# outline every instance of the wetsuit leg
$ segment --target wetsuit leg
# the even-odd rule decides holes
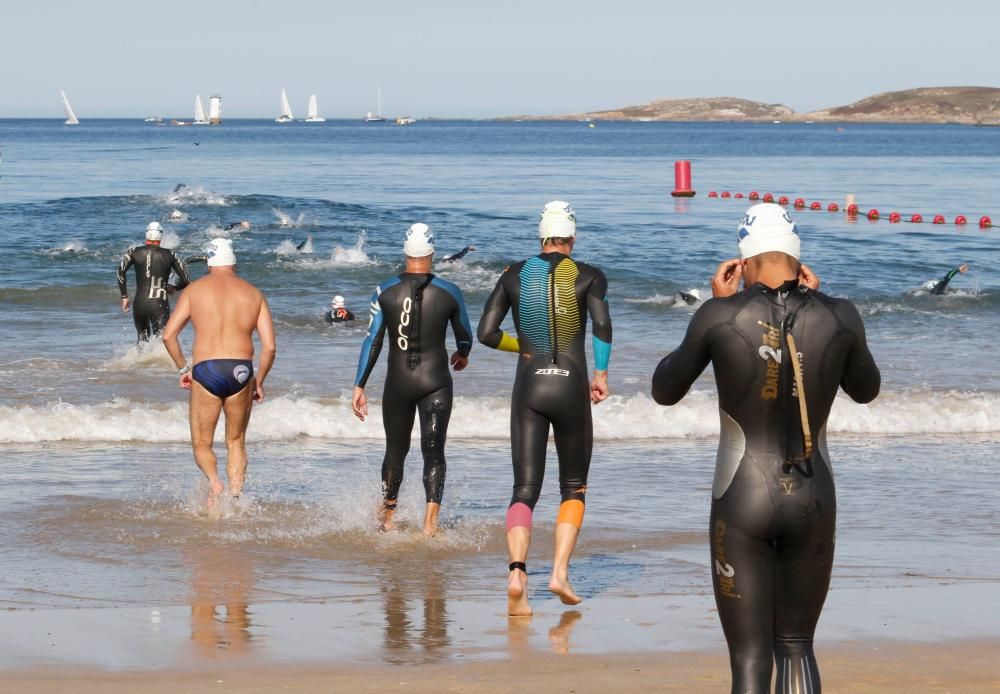
[[[390,396],[391,389],[387,385],[382,405],[383,421],[386,437],[386,449],[382,466],[383,498],[387,504],[395,502],[403,479],[404,462],[410,446],[410,439],[418,403],[408,398]]]
[[[566,400],[566,408],[562,417],[553,418],[553,430],[559,463],[559,476],[561,500],[557,523],[568,522],[579,528],[582,524],[585,506],[585,494],[592,453],[593,437],[592,414],[585,387]],[[573,406],[577,402],[581,406]]]
[[[449,385],[421,398],[417,405],[421,429],[421,446],[424,462],[423,480],[427,502],[441,504],[446,476],[445,446],[452,405],[452,386]]]
[[[139,340],[146,341],[152,337],[160,334],[168,319],[170,314],[169,304],[164,302],[144,300],[134,302],[132,310],[134,323],[136,328]]]
[[[512,402],[511,423],[512,457],[514,477],[513,493],[507,514],[507,530],[520,526],[530,528],[533,510],[538,500],[544,477],[545,457],[550,424],[549,419],[534,410],[520,405],[516,394]]]

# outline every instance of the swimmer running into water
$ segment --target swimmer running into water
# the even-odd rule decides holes
[[[144,342],[160,334],[170,315],[169,295],[186,287],[191,282],[184,265],[171,250],[161,247],[163,229],[160,223],[151,221],[146,230],[146,245],[129,248],[121,259],[117,273],[117,280],[121,298],[122,312],[129,312],[130,306],[127,291],[127,273],[129,268],[135,266],[136,293],[131,304],[133,318],[139,341]],[[168,285],[172,270],[178,276],[177,285]]]
[[[472,333],[462,293],[457,286],[431,274],[435,240],[428,225],[417,223],[409,228],[403,245],[406,261],[405,272],[381,283],[372,295],[369,327],[361,350],[352,401],[354,414],[363,421],[368,413],[365,386],[378,358],[385,335],[389,334],[390,348],[382,404],[383,423],[386,436],[386,448],[382,468],[383,507],[380,513],[380,530],[391,530],[415,417],[419,413],[424,470],[423,477],[426,505],[423,533],[429,537],[436,532],[446,473],[445,446],[453,399],[452,382],[449,365],[457,372],[466,368],[472,345]],[[458,349],[449,358],[445,342],[449,322],[456,339]]]
[[[208,252],[208,275],[192,283],[182,295],[164,331],[164,343],[179,372],[180,387],[190,390],[190,424],[195,461],[210,483],[209,506],[213,506],[225,488],[218,475],[217,460],[213,450],[214,433],[221,413],[225,413],[225,439],[227,450],[227,476],[232,497],[239,498],[244,484],[247,464],[245,437],[253,401],[262,402],[265,394],[263,384],[274,362],[276,347],[272,318],[267,301],[258,289],[235,274],[236,257],[229,239],[216,238],[211,242]],[[177,337],[190,319],[194,327],[193,367],[187,364]],[[259,367],[255,374],[252,360],[254,355],[253,335],[255,330],[261,345]]]
[[[714,296],[694,314],[682,344],[659,363],[652,380],[652,396],[662,406],[679,403],[710,361],[713,365],[720,407],[721,433],[713,486],[710,525],[713,584],[719,617],[729,646],[733,694],[770,692],[773,667],[777,663],[776,694],[820,693],[820,679],[813,648],[814,633],[829,586],[834,553],[836,498],[826,439],[826,421],[839,386],[856,401],[867,404],[879,393],[880,374],[867,345],[862,321],[853,303],[817,292],[818,280],[800,261],[800,237],[786,210],[775,204],[762,204],[749,208],[738,229],[740,259],[721,264],[712,283]],[[741,276],[746,288],[738,293]]]
[[[607,298],[607,279],[598,268],[571,259],[577,230],[575,213],[566,202],[556,201],[544,205],[539,226],[541,254],[507,267],[487,301],[478,328],[478,339],[485,345],[499,350],[519,353],[511,404],[511,443],[514,478],[513,492],[506,516],[507,539],[509,552],[508,615],[529,617],[533,612],[528,602],[526,561],[531,535],[532,515],[542,487],[549,428],[553,428],[558,459],[561,503],[555,526],[555,552],[549,588],[567,606],[582,602],[569,583],[568,569],[584,516],[586,486],[592,451],[592,406],[608,398],[607,372],[611,349],[612,329]],[[590,382],[584,347],[588,314],[592,320],[595,369]],[[517,338],[500,329],[504,318],[512,309]]]

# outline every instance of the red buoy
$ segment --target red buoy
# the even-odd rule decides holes
[[[850,203],[846,208],[846,214],[849,216],[856,216],[858,213],[858,206],[854,203]]]
[[[962,215],[958,215],[953,222],[957,225],[964,225],[968,222],[966,216]]]
[[[805,207],[806,204],[803,198],[798,198],[796,199],[795,199],[793,204],[796,209],[801,209]]]
[[[727,199],[731,197],[731,195],[729,191],[723,191],[721,194],[721,198],[727,198]]]
[[[932,223],[935,224],[944,224],[945,222],[945,217],[939,214],[934,216]]]
[[[789,202],[789,198],[788,197],[783,195],[783,196],[779,197],[778,202],[778,204],[783,206],[787,206]]]
[[[744,194],[738,192],[736,193],[735,193],[733,197],[736,199],[742,199],[744,198]]]
[[[751,191],[748,197],[751,200],[759,200],[760,196],[758,192],[756,191]]]
[[[899,223],[901,220],[901,216],[898,212],[892,211],[889,216],[889,223]]]
[[[773,203],[774,201],[774,196],[770,193],[765,193],[763,197],[763,202],[768,203]]]
[[[815,201],[811,203],[810,208],[812,210],[820,210],[822,209],[822,205],[819,201]]]
[[[693,197],[695,193],[691,186],[692,177],[691,174],[691,162],[687,160],[675,161],[674,167],[675,171],[675,188],[670,195],[676,197]]]
[[[711,191],[708,193],[708,197],[711,198],[716,198],[718,197],[718,193],[715,191]]]
[[[872,209],[867,212],[867,216],[868,220],[873,221],[878,221],[880,217],[878,209]]]
[[[915,215],[912,215],[909,221],[912,223],[922,223],[923,221],[922,215],[918,214],[913,214]]]
[[[837,203],[830,203],[827,209],[828,209],[829,212],[837,212],[839,211],[839,207]]]
[[[979,221],[979,228],[989,228],[992,226],[992,222],[990,216],[982,216]]]

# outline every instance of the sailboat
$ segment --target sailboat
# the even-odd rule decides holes
[[[60,90],[62,102],[66,117],[65,125],[78,125],[79,121],[71,107],[67,97],[64,91]]]
[[[202,101],[199,93],[196,97],[194,109],[194,119],[192,124],[197,125],[206,125],[210,123],[206,118]]]
[[[287,123],[293,121],[293,116],[285,89],[282,87],[281,94],[281,114],[274,120],[278,123]]]
[[[365,119],[366,122],[385,122],[386,119],[382,116],[381,111],[381,90],[379,85],[378,90],[378,109],[376,113],[368,112]]]
[[[324,122],[327,120],[320,116],[318,111],[317,94],[312,94],[309,98],[307,116],[304,122]]]

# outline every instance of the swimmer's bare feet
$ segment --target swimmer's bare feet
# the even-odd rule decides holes
[[[210,481],[210,489],[207,501],[208,508],[214,508],[218,503],[219,499],[225,488],[220,479],[217,477]]]
[[[525,571],[519,568],[515,568],[510,570],[507,589],[508,595],[508,616],[515,617],[530,617],[533,613],[532,609],[528,603],[527,596],[527,577]]]
[[[438,529],[438,525],[437,521],[440,508],[440,504],[433,502],[428,502],[426,508],[423,530],[424,536],[428,538],[434,537],[437,533]]]
[[[574,592],[567,575],[558,576],[554,573],[551,578],[548,587],[550,592],[558,596],[563,604],[570,605],[576,605],[582,602],[582,599]]]
[[[392,520],[396,510],[396,503],[394,502],[390,505],[389,503],[385,503],[380,510],[378,521],[379,522],[378,529],[380,533],[390,532],[396,528]]]

